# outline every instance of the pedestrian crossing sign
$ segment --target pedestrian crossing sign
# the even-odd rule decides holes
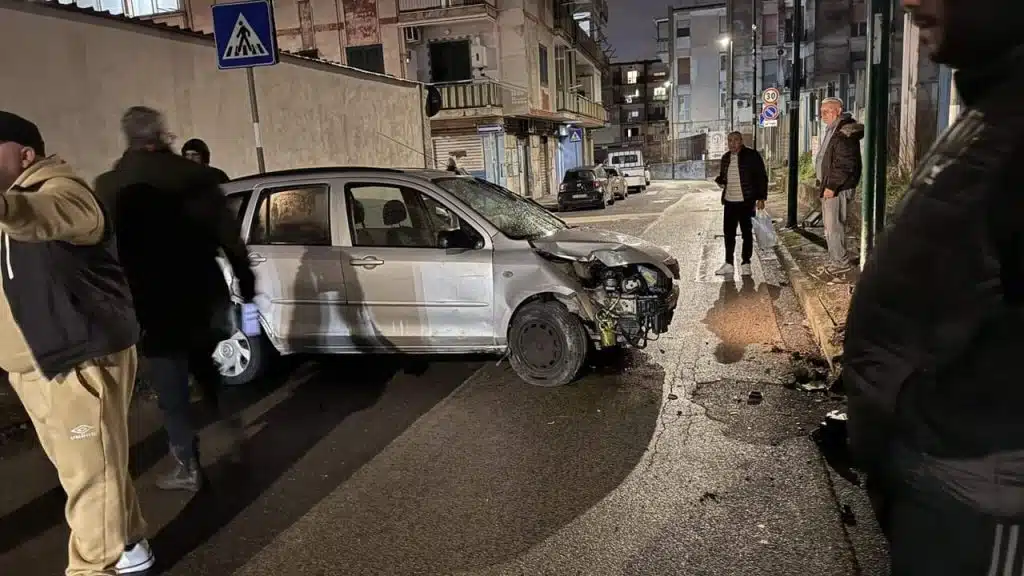
[[[569,141],[573,143],[577,143],[582,141],[582,129],[578,128],[569,128]]]
[[[217,52],[217,61],[219,69],[231,69],[275,65],[278,61],[278,55],[272,6],[268,0],[253,0],[249,1],[213,5],[214,34]]]

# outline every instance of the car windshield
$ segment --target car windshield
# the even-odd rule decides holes
[[[564,182],[593,181],[597,179],[594,171],[588,170],[572,170],[566,172],[564,178]]]
[[[638,159],[637,155],[621,155],[612,157],[612,164],[633,164],[638,163]]]
[[[605,171],[611,176],[618,176],[618,172],[614,169],[610,168],[606,168]]]
[[[446,177],[435,179],[434,183],[466,204],[510,239],[531,239],[549,235],[557,231],[567,229],[568,225],[535,202],[494,184],[477,178]]]

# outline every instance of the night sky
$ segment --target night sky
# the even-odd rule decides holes
[[[612,56],[612,61],[626,61],[656,58],[656,31],[653,19],[666,17],[670,0],[608,0],[609,14],[607,30],[608,39],[615,51]]]

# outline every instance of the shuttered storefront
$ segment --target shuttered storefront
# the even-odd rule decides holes
[[[479,134],[475,130],[471,133],[459,135],[445,135],[433,137],[433,144],[436,162],[439,169],[445,169],[451,156],[456,155],[458,166],[466,171],[482,177],[485,175],[485,168],[482,142]]]

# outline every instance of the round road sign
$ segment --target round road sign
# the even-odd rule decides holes
[[[779,115],[779,110],[777,106],[773,105],[768,105],[763,108],[762,113],[763,117],[768,120],[777,119]]]
[[[764,90],[762,95],[762,99],[765,104],[772,105],[776,104],[779,101],[780,95],[779,91],[773,87]]]

